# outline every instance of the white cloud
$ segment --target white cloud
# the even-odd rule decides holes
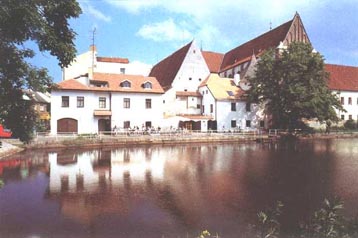
[[[141,27],[137,33],[137,35],[138,35],[146,39],[150,39],[158,42],[171,41],[185,41],[190,40],[193,38],[191,33],[187,30],[174,22],[173,19],[168,19],[168,20],[161,22],[150,24],[145,25]]]
[[[87,4],[82,4],[82,6],[81,6],[84,12],[90,15],[96,19],[101,20],[107,22],[111,22],[111,18],[92,6],[93,5]]]
[[[242,0],[159,0],[105,0],[110,4],[133,14],[139,14],[146,11],[159,10],[172,16],[175,21],[171,19],[161,22],[147,24],[141,27],[137,34],[147,39],[158,41],[176,41],[191,40],[193,35],[197,41],[203,42],[204,46],[211,48],[217,44],[228,47],[237,44],[263,33],[268,30],[272,21],[273,28],[291,19],[297,11],[314,8],[334,0],[254,0],[250,1]],[[176,19],[186,19],[186,24],[183,24]],[[248,25],[247,22],[253,22]]]
[[[107,0],[105,1],[114,6],[124,9],[129,12],[135,14],[139,13],[141,10],[145,9],[149,9],[155,7],[161,6],[165,2],[158,0]]]

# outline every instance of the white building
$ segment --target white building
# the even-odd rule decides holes
[[[240,82],[229,78],[222,78],[217,74],[211,74],[201,85],[199,88],[199,92],[203,95],[203,104],[202,106],[204,114],[212,116],[213,120],[208,122],[208,128],[210,129],[222,131],[233,130],[249,130],[263,128],[265,127],[264,114],[262,109],[258,105],[247,103],[245,99],[245,91],[239,87]]]
[[[342,122],[350,119],[353,120],[358,120],[358,67],[338,65],[326,64],[325,67],[326,71],[330,74],[330,78],[328,86],[339,98],[342,105],[346,112],[341,111],[337,111],[337,115],[342,121]]]
[[[93,73],[93,79],[83,77],[63,81],[59,83],[57,88],[52,91],[51,102],[51,134],[62,133],[97,133],[101,131],[111,131],[114,127],[127,129],[137,127],[142,129],[142,127],[159,127],[163,118],[162,103],[161,97],[164,92],[158,81],[154,78],[135,75]]]
[[[126,58],[112,57],[104,57],[98,56],[97,50],[95,46],[91,46],[88,52],[86,52],[77,56],[71,64],[67,67],[62,69],[62,79],[65,80],[72,79],[84,75],[89,74],[90,79],[93,73],[105,73],[120,74],[139,75],[148,76],[151,66],[137,61],[131,62]]]
[[[157,79],[165,91],[163,98],[163,109],[166,118],[176,117],[180,116],[182,119],[182,124],[179,126],[191,130],[207,130],[206,122],[212,117],[208,117],[202,114],[202,95],[198,93],[198,87],[206,78],[210,73],[209,69],[201,52],[200,48],[196,44],[194,40],[171,55],[161,61],[153,67],[149,75],[157,78]]]

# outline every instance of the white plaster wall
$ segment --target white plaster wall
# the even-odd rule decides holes
[[[93,56],[92,51],[89,51],[77,56],[73,62],[68,67],[63,69],[63,77],[65,80],[70,79],[72,79],[81,75],[85,74],[89,72],[89,68],[92,67],[92,58]],[[96,57],[96,53],[95,51],[94,60]]]
[[[109,110],[109,95],[106,93],[102,93],[96,94],[92,92],[80,91],[75,92],[69,91],[53,91],[51,97],[51,134],[57,134],[57,120],[64,118],[72,118],[78,120],[78,133],[98,133],[98,118],[94,118],[94,110],[99,109],[99,97],[101,96],[106,97],[106,109]],[[77,108],[77,96],[84,96],[84,108]],[[62,107],[62,96],[69,96],[69,107]]]
[[[255,104],[251,104],[251,112],[246,112],[246,102],[241,101],[236,103],[236,111],[231,111],[231,101],[217,101],[217,122],[218,130],[226,130],[233,129],[231,126],[231,120],[236,120],[236,129],[248,130],[259,129],[260,121],[264,119],[261,109]],[[246,127],[246,120],[251,120],[251,127]]]
[[[344,103],[343,105],[344,109],[348,112],[336,111],[336,113],[340,120],[342,114],[343,116],[344,114],[344,120],[348,120],[349,119],[349,115],[352,115],[352,119],[354,120],[358,120],[358,92],[350,91],[340,91],[339,95],[337,91],[333,91],[333,93],[337,94],[338,99],[340,100],[341,97],[344,97]],[[348,98],[351,97],[352,99],[352,103],[350,106],[348,103]]]
[[[216,103],[215,99],[210,92],[210,91],[205,85],[204,87],[200,87],[199,91],[203,96],[202,100],[202,104],[204,107],[203,115],[211,115],[213,118],[213,120],[217,120],[216,115]],[[211,103],[213,106],[213,111],[211,114],[210,110],[210,107]]]
[[[75,92],[67,91],[53,91],[51,99],[51,134],[57,134],[57,120],[64,118],[72,118],[78,120],[78,134],[89,133],[98,133],[98,120],[102,118],[94,116],[94,110],[110,110],[110,93],[106,92],[86,92],[79,91]],[[112,112],[111,123],[112,129],[115,125],[118,127],[123,127],[123,121],[130,121],[131,127],[136,126],[140,127],[147,121],[152,121],[152,126],[157,127],[161,125],[163,117],[162,101],[161,94],[153,94],[133,93],[127,94],[112,92],[111,100],[112,102],[111,108]],[[62,101],[62,96],[69,96],[70,103],[68,108],[61,107]],[[77,96],[84,96],[84,108],[77,108]],[[106,108],[99,108],[99,97],[106,97]],[[125,110],[122,98],[130,98],[130,108]],[[152,109],[146,109],[145,107],[145,99],[152,99]]]
[[[108,73],[121,74],[121,68],[125,68],[125,74],[134,75],[139,75],[148,76],[152,66],[136,61],[125,64],[121,63],[101,62],[97,62],[96,68],[95,68],[94,72],[104,73]]]
[[[152,125],[156,128],[160,126],[163,118],[162,94],[155,94],[133,93],[124,94],[122,93],[112,93],[112,128],[115,126],[121,128],[123,127],[124,121],[130,121],[131,128],[137,126],[141,129],[143,124],[147,121],[151,121]],[[130,108],[124,108],[124,98],[130,98]],[[151,99],[151,104],[152,108],[149,109],[145,108],[145,99]]]
[[[194,108],[187,108],[187,101],[184,106],[183,102],[176,100],[176,91],[189,91],[193,92],[197,91],[200,83],[206,79],[210,72],[202,55],[199,47],[193,42],[190,47],[184,60],[172,84],[172,88],[167,91],[163,97],[165,101],[164,108],[166,115],[189,114],[200,114],[202,110]]]
[[[206,78],[210,73],[206,63],[201,53],[201,49],[196,46],[195,42],[193,42],[190,47],[184,60],[182,65],[175,78],[172,85],[177,91],[185,91],[185,89],[188,91],[197,91],[198,87]]]

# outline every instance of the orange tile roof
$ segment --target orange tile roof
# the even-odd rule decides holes
[[[203,56],[209,69],[211,73],[218,73],[220,70],[220,68],[224,55],[225,54],[213,52],[207,51],[202,51]]]
[[[191,41],[190,43],[186,45],[172,54],[155,65],[152,69],[149,75],[149,76],[154,77],[156,77],[160,84],[164,89],[164,90],[168,90],[171,86],[171,85],[175,78],[180,68],[189,49],[192,43]]]
[[[118,63],[128,64],[129,62],[130,61],[126,58],[109,57],[108,57],[96,57],[97,61],[100,62]]]
[[[358,91],[358,67],[351,66],[347,66],[330,64],[326,64],[325,66],[325,70],[330,73],[329,81],[328,85],[331,90],[354,91]]]
[[[177,91],[176,94],[176,96],[189,96],[198,97],[202,97],[202,96],[198,91],[194,92],[186,91]]]
[[[113,92],[144,93],[158,93],[162,94],[164,91],[157,80],[153,77],[147,77],[139,75],[114,74],[99,73],[93,73],[93,80],[97,82],[103,82],[108,84],[108,87],[100,87],[88,86],[81,83],[74,79],[68,80],[63,81],[57,84],[59,90],[68,90],[91,91],[109,91]],[[126,80],[132,84],[130,88],[121,87],[120,83]],[[152,82],[152,89],[143,88],[143,84],[147,82]]]
[[[284,40],[292,24],[293,20],[291,20],[263,34],[254,39],[247,42],[239,46],[228,52],[224,56],[223,61],[221,67],[221,71],[234,67],[238,61],[244,61],[249,60],[254,53],[255,55],[262,54],[262,52],[271,48],[274,48],[278,46],[280,42]]]

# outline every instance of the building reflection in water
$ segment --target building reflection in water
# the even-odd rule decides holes
[[[237,216],[241,209],[247,207],[250,200],[245,192],[241,192],[241,188],[246,188],[233,174],[238,174],[246,184],[254,176],[246,174],[247,166],[252,166],[255,171],[249,169],[250,173],[255,172],[258,176],[262,176],[265,164],[254,159],[248,160],[253,150],[244,145],[239,147],[211,146],[198,146],[155,147],[127,148],[112,150],[98,150],[75,154],[49,153],[50,172],[49,197],[60,201],[62,214],[86,224],[93,223],[97,217],[110,214],[115,214],[125,216],[134,211],[138,203],[145,201],[151,203],[151,207],[155,207],[156,212],[165,217],[162,222],[172,219],[185,227],[197,227],[202,222],[211,222],[221,224],[217,221],[222,215],[222,220],[226,222],[227,213],[232,213],[231,216]],[[240,161],[235,156],[238,152],[245,156]],[[210,214],[216,214],[215,218],[211,218]],[[148,218],[148,222],[151,222],[152,218]]]

